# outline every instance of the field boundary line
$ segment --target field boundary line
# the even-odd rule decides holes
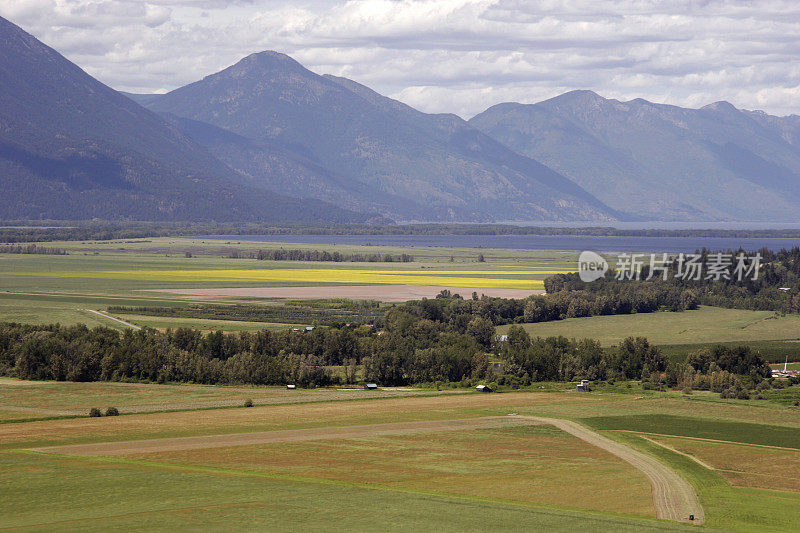
[[[639,435],[644,439],[654,444],[662,447],[668,450],[688,458],[692,460],[701,466],[710,470],[719,470],[704,462],[700,459],[688,453],[679,450],[673,447],[649,437],[644,435]]]
[[[642,431],[617,429],[619,430],[602,430],[613,432],[628,433],[642,437],[649,435],[659,437],[668,437],[707,442],[736,445],[743,446],[758,447],[796,452],[800,453],[800,448],[786,447],[782,446],[742,442],[708,438],[670,434],[665,434]],[[789,426],[781,426],[791,429],[800,429]]]
[[[84,309],[84,310],[98,315],[105,318],[112,320],[136,330],[141,330],[142,328],[140,327],[102,312],[100,311],[89,309]]]

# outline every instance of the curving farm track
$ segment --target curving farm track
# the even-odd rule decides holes
[[[700,524],[704,523],[704,515],[702,507],[691,485],[673,470],[656,459],[597,433],[577,423],[567,420],[527,416],[518,418],[528,419],[555,426],[593,445],[603,449],[617,456],[643,472],[649,479],[652,487],[654,504],[658,518],[677,521],[688,521],[690,515],[694,516],[693,523]]]

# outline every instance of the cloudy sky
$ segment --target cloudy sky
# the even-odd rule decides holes
[[[790,0],[347,0],[2,0],[0,13],[53,47],[105,83],[119,90],[146,92],[170,90],[224,68],[250,53],[269,49],[287,53],[315,72],[346,76],[428,112],[456,112],[466,118],[502,101],[536,102],[573,89],[591,89],[607,97],[626,99],[642,97],[652,101],[695,107],[726,99],[739,107],[764,110],[774,114],[800,113],[800,2]]]

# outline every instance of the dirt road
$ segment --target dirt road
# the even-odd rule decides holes
[[[564,420],[539,417],[519,417],[545,424],[550,424],[581,439],[609,452],[624,460],[644,473],[650,481],[652,487],[654,503],[658,518],[670,520],[688,522],[689,515],[694,515],[694,523],[701,525],[704,521],[704,512],[691,485],[670,468],[654,458],[608,438],[585,427],[575,422]]]
[[[704,520],[703,510],[692,487],[674,471],[654,458],[595,432],[575,422],[561,419],[517,415],[501,417],[485,417],[464,419],[397,423],[275,431],[117,442],[46,447],[31,449],[39,452],[86,456],[106,456],[175,451],[283,442],[292,442],[327,439],[352,438],[448,431],[465,431],[475,429],[544,424],[552,425],[616,456],[640,470],[650,480],[657,517],[668,520],[688,522],[689,515],[694,515],[694,523],[702,524]]]

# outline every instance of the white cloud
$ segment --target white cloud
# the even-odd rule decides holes
[[[726,99],[743,108],[761,108],[776,114],[799,113],[800,67],[795,66],[800,46],[800,4],[787,0],[738,1],[730,0],[438,0],[238,0],[18,0],[0,5],[0,14],[17,23],[107,83],[119,89],[144,92],[181,86],[229,65],[251,52],[272,48],[289,54],[314,71],[347,76],[426,111],[471,115],[502,101],[534,102],[574,88],[590,88],[606,96],[627,99],[641,97],[658,102],[695,106]]]

